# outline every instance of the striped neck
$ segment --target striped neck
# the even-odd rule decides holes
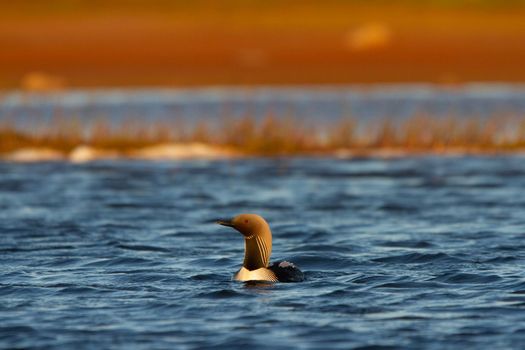
[[[245,255],[243,265],[245,268],[251,271],[261,268],[265,268],[268,266],[272,248],[272,240],[271,233],[264,232],[261,234],[254,234],[245,238]]]

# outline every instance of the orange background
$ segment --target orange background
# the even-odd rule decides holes
[[[52,1],[3,1],[0,6],[0,88],[44,89],[49,88],[117,86],[181,86],[247,84],[333,84],[395,82],[417,82],[458,83],[476,81],[525,82],[525,7],[518,2],[503,6],[495,1],[454,2],[442,4],[438,1],[425,5],[416,1],[391,2],[375,1],[193,1],[190,5],[182,1]]]

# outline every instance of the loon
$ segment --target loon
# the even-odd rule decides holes
[[[243,265],[239,271],[234,276],[234,280],[241,281],[259,281],[282,282],[299,282],[304,281],[304,275],[302,271],[292,263],[285,261],[280,261],[269,265],[269,261],[272,249],[272,234],[269,225],[261,216],[254,214],[240,214],[231,219],[220,219],[215,222],[221,225],[231,227],[237,230],[244,236],[245,242],[245,253]]]

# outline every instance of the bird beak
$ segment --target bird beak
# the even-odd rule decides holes
[[[232,220],[233,219],[220,219],[216,220],[216,222],[217,224],[230,227],[234,227]]]

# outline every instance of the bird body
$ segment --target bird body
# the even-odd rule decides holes
[[[234,276],[234,279],[238,281],[266,281],[277,282],[278,279],[274,272],[267,268],[261,268],[254,270],[249,270],[243,266]]]
[[[270,256],[272,251],[272,234],[269,225],[261,216],[254,214],[241,214],[231,219],[221,219],[216,222],[219,224],[225,226],[233,227],[243,235],[245,240],[245,253],[243,265],[239,271],[234,275],[234,279],[240,281],[300,282],[304,280],[304,275],[294,264],[284,261],[277,262],[271,265],[269,263]]]

